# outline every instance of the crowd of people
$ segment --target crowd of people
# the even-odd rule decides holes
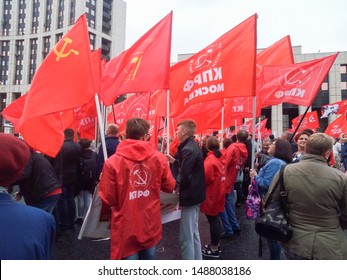
[[[285,165],[284,182],[287,191],[289,219],[294,231],[293,237],[285,243],[267,238],[271,259],[347,259],[347,164],[347,140],[343,135],[337,140],[322,133],[305,130],[294,135],[286,132],[276,139],[272,136],[262,140],[257,151],[253,155],[252,136],[245,130],[240,130],[233,137],[220,139],[213,135],[206,135],[199,141],[196,137],[196,123],[192,120],[184,120],[178,124],[174,141],[170,145],[169,154],[160,145],[153,147],[149,140],[149,122],[140,118],[131,118],[126,122],[125,136],[122,141],[118,136],[118,127],[112,123],[106,128],[105,147],[94,147],[92,141],[85,139],[75,140],[74,129],[64,130],[65,139],[61,149],[54,159],[34,151],[22,140],[8,134],[0,133],[0,220],[2,225],[0,231],[3,241],[0,245],[0,259],[50,259],[54,241],[70,231],[74,231],[77,223],[83,223],[97,185],[99,183],[98,194],[108,211],[111,233],[111,259],[155,259],[156,246],[162,238],[160,203],[161,192],[165,192],[177,195],[181,214],[178,233],[182,260],[200,260],[204,258],[219,258],[223,252],[220,239],[229,239],[242,234],[235,207],[242,207],[247,197],[249,186],[252,180],[256,180],[261,197],[265,201],[278,179],[281,166]],[[201,244],[199,228],[199,213],[205,214],[209,225],[210,244]],[[277,199],[280,193],[275,193],[271,199]],[[107,160],[104,159],[103,149],[107,151]],[[18,223],[23,230],[18,231]],[[22,197],[25,203],[18,202]],[[15,199],[10,198],[12,191]]]

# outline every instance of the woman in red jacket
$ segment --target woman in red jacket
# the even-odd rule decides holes
[[[221,153],[218,139],[214,137],[209,137],[206,143],[206,147],[209,151],[204,162],[206,186],[206,200],[201,205],[201,212],[205,214],[210,226],[211,245],[205,245],[202,251],[203,256],[216,258],[220,257],[221,250],[219,241],[221,232],[221,226],[219,218],[219,213],[224,211],[225,199],[225,163]]]

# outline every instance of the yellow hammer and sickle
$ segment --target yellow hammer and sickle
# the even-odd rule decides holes
[[[69,43],[70,44],[71,44],[73,40],[69,38],[64,38],[64,43],[60,51],[57,50],[55,46],[54,51],[54,53],[57,55],[56,60],[57,61],[61,60],[60,59],[60,58],[64,58],[68,56],[72,53],[76,54],[74,55],[79,55],[79,52],[73,49],[70,49],[68,52],[64,53],[65,49]]]

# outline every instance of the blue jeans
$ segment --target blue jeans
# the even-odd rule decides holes
[[[153,246],[153,247],[138,252],[125,258],[122,259],[124,260],[153,260],[155,259],[156,247],[157,246]]]
[[[193,205],[195,206],[182,207],[181,214],[179,234],[180,245],[182,258],[184,260],[202,260],[201,244],[200,239],[198,224],[199,215],[200,209],[199,205]]]
[[[278,242],[278,241],[273,240],[269,239],[267,239],[268,247],[269,245],[270,255],[270,260],[280,260],[281,258],[281,248]]]
[[[41,200],[32,206],[43,210],[51,214],[52,214],[55,207],[56,207],[57,203],[59,200],[61,195],[59,194],[55,194],[57,195],[52,195],[45,198]]]
[[[234,230],[240,230],[240,226],[236,217],[235,206],[235,197],[233,191],[229,194],[226,194],[225,204],[225,208],[223,213],[222,211],[219,215],[223,225],[225,234],[232,235]]]

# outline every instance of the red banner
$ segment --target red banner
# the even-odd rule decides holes
[[[127,50],[118,56],[109,61],[106,65],[101,80],[101,88],[100,97],[105,105],[112,105],[118,96],[127,93],[152,92],[159,89],[169,89],[169,76],[170,60],[171,44],[172,22],[172,12],[171,12],[153,27]]]
[[[347,110],[347,100],[341,100],[343,101],[333,103],[331,104],[323,105],[321,109],[321,118],[326,118],[331,114],[345,114]]]
[[[246,96],[255,96],[255,73],[256,51],[256,21],[257,15],[255,14],[228,32],[223,35],[214,42],[188,59],[180,62],[171,67],[170,80],[170,96],[172,103],[171,112],[171,116],[177,116],[193,104],[206,101],[231,97]]]
[[[315,98],[322,84],[324,79],[328,73],[338,54],[339,53],[333,55],[318,59],[300,63],[280,66],[265,66],[263,72],[264,84],[259,93],[259,100],[261,108],[262,108],[272,105],[277,105],[285,102],[298,105],[306,106],[310,106]]]
[[[325,131],[326,134],[336,138],[340,138],[340,135],[343,133],[347,135],[347,124],[346,115],[344,114],[330,123],[330,124]]]
[[[65,115],[72,115],[72,109],[77,108],[89,102],[93,97],[97,89],[95,82],[95,75],[92,65],[90,46],[86,21],[86,15],[84,14],[77,20],[75,24],[63,37],[45,59],[37,71],[35,75],[28,93],[19,126],[19,131],[23,136],[25,140],[32,148],[50,156],[54,157],[60,149],[64,139],[63,131],[66,124],[64,120],[66,118],[59,113],[68,110]],[[66,117],[70,120],[74,117]]]
[[[311,112],[307,112],[302,121],[299,128],[298,128],[297,132],[299,132],[305,129],[315,129],[319,127],[320,126],[317,111],[313,111]],[[292,122],[292,130],[294,131],[299,124],[299,123],[303,116],[303,114],[291,120],[293,121]]]

